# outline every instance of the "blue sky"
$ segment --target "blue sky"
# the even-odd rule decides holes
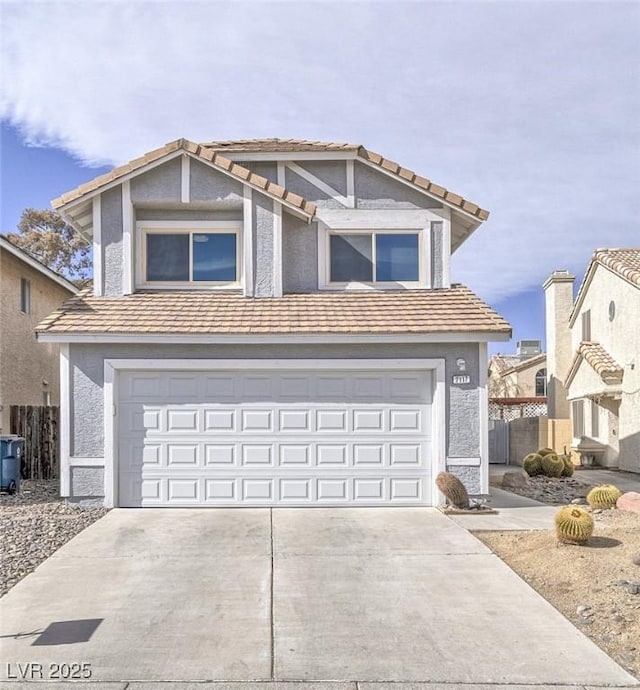
[[[41,2],[0,0],[1,232],[12,231],[24,206],[46,207],[52,198],[115,165],[181,136],[195,140],[280,136],[361,143],[491,210],[491,218],[454,256],[453,279],[468,285],[512,321],[516,339],[543,338],[544,305],[540,285],[555,268],[567,268],[581,277],[595,247],[638,246],[640,195],[640,3],[611,0],[604,2],[426,2],[157,2],[107,1]],[[509,351],[516,345],[498,344],[493,350]]]

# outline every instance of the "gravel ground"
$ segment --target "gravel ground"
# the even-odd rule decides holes
[[[565,505],[573,501],[586,503],[585,497],[591,488],[596,485],[576,476],[571,477],[553,478],[540,475],[527,478],[527,486],[517,487],[502,484],[502,479],[493,481],[494,485],[507,491],[548,504],[557,505]],[[522,470],[516,469],[515,473],[522,474]]]
[[[74,536],[108,512],[103,508],[80,508],[66,505],[60,497],[57,481],[22,480],[19,493],[11,495],[0,494],[0,597]]]
[[[554,530],[503,532],[474,532],[477,536],[518,574],[584,633],[624,668],[640,679],[640,514],[614,509],[594,513],[595,527],[594,535],[587,546],[558,545]]]

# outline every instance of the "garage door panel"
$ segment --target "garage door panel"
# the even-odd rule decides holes
[[[428,504],[431,499],[431,420],[432,378],[430,372],[262,372],[258,373],[198,372],[124,372],[119,379],[118,420],[119,504],[124,506],[253,505]]]

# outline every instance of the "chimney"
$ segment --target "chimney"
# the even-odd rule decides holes
[[[545,292],[546,319],[547,379],[548,419],[556,419],[569,418],[570,410],[566,389],[563,384],[568,372],[573,357],[569,319],[573,306],[573,285],[576,278],[566,270],[555,270],[542,286]]]

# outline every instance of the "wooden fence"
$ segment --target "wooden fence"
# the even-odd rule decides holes
[[[10,406],[10,433],[25,437],[25,451],[21,465],[21,478],[26,479],[49,479],[58,478],[59,439],[58,435],[59,423],[59,407],[49,406]]]

